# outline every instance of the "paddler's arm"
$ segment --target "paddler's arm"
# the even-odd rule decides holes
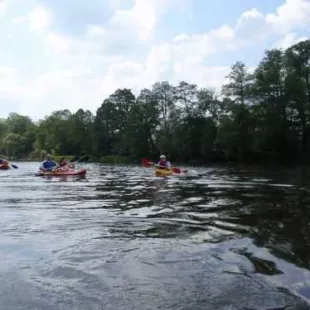
[[[170,169],[165,166],[160,165],[158,164],[153,165],[158,168],[166,169],[168,170]]]

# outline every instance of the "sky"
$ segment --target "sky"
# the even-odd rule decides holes
[[[68,109],[73,112],[81,108],[91,110],[94,114],[103,101],[118,88],[131,88],[136,96],[142,88],[151,88],[153,83],[164,80],[176,85],[181,81],[196,84],[200,87],[212,88],[219,92],[233,63],[243,61],[252,70],[261,59],[266,49],[277,48],[286,48],[298,42],[309,38],[310,30],[310,0],[132,0],[0,0],[0,117],[7,117],[10,112],[14,112],[29,116],[35,120],[42,118],[55,110]]]

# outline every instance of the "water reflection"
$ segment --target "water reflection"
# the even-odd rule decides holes
[[[285,290],[309,299],[310,276],[309,211],[308,171],[286,172],[226,168],[198,169],[199,176],[176,176],[164,179],[154,177],[152,171],[138,167],[119,167],[87,164],[88,172],[85,178],[69,177],[34,177],[35,164],[21,163],[19,171],[3,174],[1,180],[0,250],[4,258],[0,273],[6,280],[0,287],[4,291],[15,282],[32,296],[32,301],[22,293],[16,292],[16,301],[8,295],[4,298],[6,309],[16,309],[19,304],[24,304],[24,309],[31,309],[35,306],[33,298],[40,300],[38,308],[54,309],[52,305],[56,299],[60,304],[55,308],[98,309],[153,309],[278,309],[310,309],[301,300]],[[16,266],[21,267],[16,275]]]

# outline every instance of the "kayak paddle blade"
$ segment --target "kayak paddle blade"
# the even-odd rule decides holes
[[[148,160],[144,158],[141,159],[141,164],[145,167],[152,167],[154,164]]]
[[[85,162],[89,160],[89,156],[84,156],[81,158],[76,162]]]
[[[76,155],[77,156],[75,156],[70,160],[68,161],[71,162],[75,162],[79,160],[80,158],[80,157]]]
[[[181,169],[177,168],[178,167],[173,167],[171,170],[175,173],[180,174],[181,173]]]

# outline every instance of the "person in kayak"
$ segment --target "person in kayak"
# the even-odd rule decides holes
[[[74,164],[69,162],[65,157],[63,157],[59,160],[58,164],[58,168],[61,168],[67,166],[72,169],[75,168]]]
[[[68,163],[68,162],[65,157],[63,157],[59,160],[58,165],[58,167],[63,167],[67,165]]]
[[[9,164],[9,162],[7,160],[0,158],[0,165]]]
[[[155,165],[157,168],[162,169],[169,169],[171,168],[171,164],[167,159],[165,155],[161,155],[160,158],[159,162]]]
[[[42,171],[49,171],[53,170],[57,167],[57,163],[56,162],[52,160],[51,155],[48,154],[45,159],[41,164],[39,169]]]
[[[4,159],[0,158],[0,169],[9,169],[10,167],[10,165],[8,161]]]

